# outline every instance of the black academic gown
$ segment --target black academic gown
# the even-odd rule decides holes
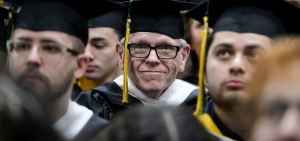
[[[130,95],[128,95],[128,103],[122,103],[123,90],[114,82],[107,82],[97,87],[97,88],[82,92],[75,101],[79,104],[84,106],[93,111],[94,113],[100,117],[105,119],[110,120],[117,114],[122,110],[131,108],[132,106],[139,105],[143,105],[141,101],[138,99]],[[195,111],[196,107],[198,91],[196,88],[185,100],[180,106],[185,106],[191,113]]]
[[[94,137],[104,128],[108,125],[108,121],[98,117],[97,115],[93,114],[93,115],[84,127],[80,132],[75,138],[73,141],[88,141],[92,139]]]
[[[245,141],[245,139],[244,139],[236,133],[230,129],[223,123],[215,112],[213,106],[213,100],[210,100],[208,104],[207,111],[207,113],[212,119],[215,124],[222,133],[225,136],[230,138],[234,140],[241,141]]]

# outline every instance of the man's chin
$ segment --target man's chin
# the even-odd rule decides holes
[[[41,86],[41,83],[26,83],[26,81],[21,84],[22,88],[23,88],[28,91],[36,95],[41,95],[39,94],[44,93],[46,92],[42,90],[45,88],[42,84]]]
[[[100,74],[99,76],[99,73],[92,72],[94,73],[85,72],[84,77],[87,79],[96,80],[102,77],[101,76]]]

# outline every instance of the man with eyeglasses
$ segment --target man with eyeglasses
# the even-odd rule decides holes
[[[184,81],[175,79],[178,72],[184,70],[185,64],[190,52],[190,46],[182,39],[184,31],[183,28],[183,22],[180,14],[180,10],[187,10],[195,4],[176,1],[158,1],[148,0],[138,1],[132,1],[130,8],[131,20],[130,29],[131,33],[129,36],[128,53],[128,103],[122,103],[123,83],[123,75],[117,78],[112,82],[105,83],[94,89],[87,91],[81,93],[75,101],[82,105],[86,106],[99,116],[104,118],[110,120],[121,111],[134,105],[142,104],[145,106],[159,106],[163,105],[182,106],[187,106],[193,112],[195,109],[198,90],[196,86]],[[118,59],[119,68],[123,70],[125,37],[117,46]]]
[[[91,0],[84,3],[73,1],[63,1],[49,0],[41,1],[29,0],[22,3],[22,9],[19,14],[15,25],[16,29],[14,33],[13,39],[7,42],[7,47],[10,54],[9,67],[9,72],[14,82],[35,95],[42,101],[48,113],[54,129],[61,134],[64,140],[88,140],[96,134],[107,124],[107,121],[94,115],[92,111],[70,100],[74,79],[82,76],[86,69],[88,62],[88,57],[84,55],[84,51],[88,38],[88,32],[87,19],[100,15],[99,13],[105,13],[110,11],[104,8],[95,13],[81,8],[88,7],[94,9],[101,5],[109,7],[113,10],[116,7],[121,7],[118,5],[108,1],[95,1]]]

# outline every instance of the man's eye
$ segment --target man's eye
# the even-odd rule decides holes
[[[95,45],[94,47],[98,49],[101,49],[105,47],[104,45]]]
[[[59,53],[60,52],[60,48],[58,46],[52,45],[43,45],[42,47],[43,51],[45,51],[49,53]]]
[[[226,58],[230,56],[230,53],[229,52],[225,50],[222,50],[218,52],[218,56],[224,58]]]
[[[15,49],[19,51],[27,50],[31,48],[30,44],[22,43],[18,43],[15,45]]]
[[[134,46],[136,50],[137,49],[147,49],[147,46],[140,44],[138,44]]]
[[[287,109],[288,107],[286,105],[274,104],[270,106],[269,105],[265,112],[266,116],[271,119],[276,120],[280,120]]]
[[[258,54],[253,52],[252,52],[248,54],[248,57],[251,59],[257,59],[258,58]]]

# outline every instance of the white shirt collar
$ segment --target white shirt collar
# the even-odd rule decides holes
[[[176,79],[174,81],[159,98],[160,99],[153,99],[148,97],[135,87],[129,77],[128,78],[128,93],[132,96],[139,99],[145,106],[150,106],[150,105],[154,106],[163,105],[168,105],[177,106],[181,104],[191,93],[194,90],[198,88],[197,86],[189,83],[182,80]],[[114,80],[121,89],[123,89],[123,75],[120,76]]]
[[[80,132],[90,119],[92,117],[93,113],[92,111],[83,106],[76,104],[78,103],[72,102],[70,99],[69,103],[68,108],[66,112],[53,126],[56,131],[61,134],[64,139],[67,140],[71,140],[75,138]]]

